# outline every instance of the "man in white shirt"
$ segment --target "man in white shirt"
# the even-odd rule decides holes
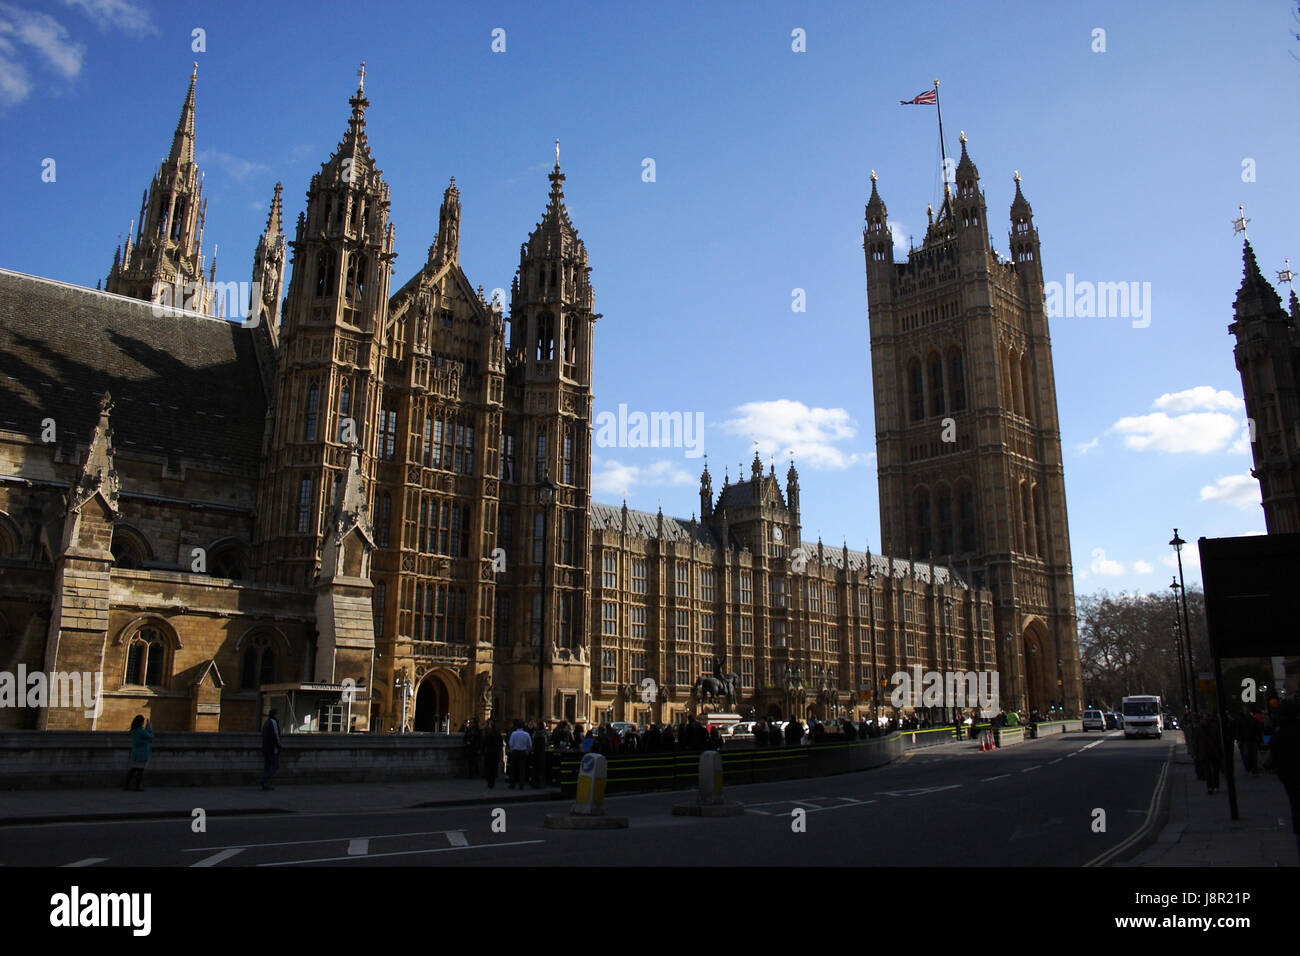
[[[532,748],[532,738],[524,728],[522,720],[517,718],[513,722],[514,728],[508,739],[508,769],[510,781],[509,789],[524,789],[524,775],[526,770],[528,756]]]

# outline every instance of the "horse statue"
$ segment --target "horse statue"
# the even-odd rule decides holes
[[[720,699],[725,699],[730,707],[734,707],[739,699],[740,681],[739,676],[734,673],[723,674],[723,662],[715,659],[713,663],[713,676],[700,676],[691,688],[696,700],[702,703],[707,699],[711,703],[716,703]]]

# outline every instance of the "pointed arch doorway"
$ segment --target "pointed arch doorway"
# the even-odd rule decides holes
[[[442,729],[444,719],[450,712],[450,696],[446,684],[435,674],[429,674],[421,682],[416,694],[413,727],[414,732],[435,732]]]

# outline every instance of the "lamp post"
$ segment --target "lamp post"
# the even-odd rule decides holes
[[[400,702],[399,733],[406,733],[406,708],[407,700],[411,690],[411,684],[406,670],[403,668],[395,679],[395,689],[399,692],[400,698]]]
[[[866,578],[868,590],[869,627],[871,650],[871,677],[873,709],[873,717],[878,728],[879,724],[879,705],[880,687],[877,666],[877,644],[874,620],[874,581],[875,575],[869,545],[866,551]]]
[[[1175,631],[1179,677],[1185,710],[1190,710],[1190,700],[1189,689],[1183,644],[1183,632],[1182,621],[1179,611],[1179,592],[1181,587],[1177,579],[1173,578],[1170,587],[1173,593],[1176,627]]]
[[[1010,696],[1013,710],[1017,712],[1021,709],[1019,691],[1018,670],[1012,634],[1008,632],[1004,636],[1007,658],[1010,665],[1012,686]]]
[[[543,512],[543,538],[541,580],[542,599],[541,604],[541,628],[539,636],[538,657],[538,725],[542,725],[543,717],[544,683],[544,650],[547,640],[547,607],[550,599],[547,590],[547,565],[549,561],[549,536],[550,514],[556,495],[556,485],[550,481],[548,473],[544,472],[543,478],[537,489],[537,501]]]
[[[1189,675],[1189,690],[1194,696],[1196,684],[1195,671],[1190,632],[1190,620],[1187,609],[1185,582],[1183,575],[1183,569],[1181,559],[1181,549],[1187,542],[1180,538],[1177,528],[1175,526],[1173,539],[1169,543],[1175,550],[1177,558],[1184,625],[1184,638],[1186,645],[1187,664]]]
[[[945,702],[945,723],[954,716],[949,712],[952,702],[947,700],[947,688],[951,685],[948,676],[948,672],[954,669],[954,650],[952,644],[953,637],[952,632],[952,614],[953,602],[950,596],[944,595],[944,618],[945,634],[944,638],[945,664],[944,682]]]

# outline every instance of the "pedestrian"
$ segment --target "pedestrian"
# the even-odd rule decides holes
[[[804,735],[804,730],[802,725],[798,719],[792,719],[787,725],[785,731],[785,743],[788,745],[799,745]]]
[[[783,734],[782,729],[778,720],[772,720],[769,724],[769,744],[774,747],[783,745]]]
[[[1245,771],[1252,775],[1258,773],[1258,758],[1261,735],[1260,726],[1251,713],[1248,707],[1243,706],[1240,714],[1234,722],[1234,736],[1237,738]]]
[[[1293,698],[1281,703],[1277,710],[1277,725],[1270,737],[1269,745],[1273,767],[1286,791],[1292,814],[1293,833],[1296,839],[1297,851],[1300,852],[1300,706]]]
[[[143,774],[151,755],[151,743],[154,737],[150,721],[142,715],[137,715],[132,722],[130,730],[131,751],[129,757],[128,772],[123,789],[141,791]],[[135,786],[131,786],[134,778]]]
[[[661,734],[657,724],[651,723],[645,734],[644,743],[644,752],[648,754],[658,754],[661,750]]]
[[[539,722],[533,734],[533,742],[531,763],[532,767],[531,781],[534,788],[542,788],[546,775],[547,743],[547,734],[544,722]]]
[[[708,733],[708,738],[706,746],[708,750],[720,751],[723,746],[723,740],[718,726],[714,725]]]
[[[752,734],[756,747],[766,747],[768,743],[767,734],[767,728],[764,720],[761,718],[752,725]]]
[[[674,733],[671,724],[664,724],[662,730],[660,737],[660,744],[662,751],[671,753],[674,749]]]
[[[595,735],[592,729],[588,729],[582,739],[580,747],[583,752],[593,752],[595,745]]]
[[[272,708],[262,729],[262,749],[264,761],[264,771],[261,782],[261,790],[274,790],[269,781],[279,771],[281,743],[278,719],[278,709]]]
[[[528,756],[532,747],[532,738],[521,719],[515,718],[513,724],[513,728],[508,741],[508,768],[510,780],[509,789],[524,789]]]
[[[466,764],[467,775],[472,779],[477,777],[480,772],[479,762],[482,749],[482,730],[478,727],[477,717],[472,717],[467,720],[462,733],[462,746]]]
[[[489,788],[494,788],[496,780],[500,772],[504,745],[504,741],[494,719],[489,716],[482,738],[482,763],[484,775]]]
[[[1208,794],[1214,794],[1219,788],[1219,775],[1222,767],[1223,751],[1220,735],[1221,729],[1213,714],[1205,713],[1201,718],[1200,746],[1205,770]]]

